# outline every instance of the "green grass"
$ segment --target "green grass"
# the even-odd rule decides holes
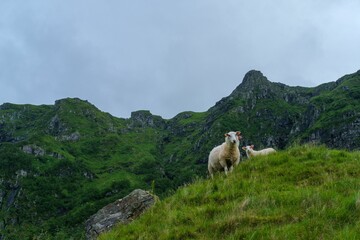
[[[220,174],[213,179],[197,179],[191,184],[180,188],[171,196],[157,203],[153,208],[129,225],[119,226],[114,230],[101,236],[102,240],[121,239],[359,239],[360,235],[360,153],[337,150],[330,150],[321,146],[306,146],[294,146],[286,151],[280,151],[274,155],[256,158],[241,163],[228,178]]]
[[[186,125],[190,124],[194,124],[194,122],[199,122],[204,121],[208,114],[207,112],[193,112],[189,111],[187,112],[183,112],[176,116],[175,118],[180,118],[179,122],[181,124],[185,126]],[[186,117],[181,118],[183,116],[184,114]]]

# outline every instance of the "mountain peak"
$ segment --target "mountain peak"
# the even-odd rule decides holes
[[[93,105],[86,100],[83,100],[79,98],[75,97],[75,98],[66,97],[68,98],[59,99],[55,101],[55,106],[57,106],[63,104],[76,104],[83,103]]]
[[[242,93],[246,94],[253,91],[256,87],[263,88],[267,88],[270,83],[271,83],[260,71],[256,70],[250,70],[250,71],[246,73],[241,84],[237,86],[235,90],[231,93],[231,96],[237,96]]]
[[[54,104],[55,109],[60,110],[84,112],[88,112],[91,110],[100,111],[97,107],[88,101],[87,100],[83,100],[79,98],[64,98],[55,101],[55,106]]]
[[[243,85],[253,85],[265,82],[269,82],[267,78],[263,75],[261,71],[255,70],[250,70],[250,71],[246,73],[243,79],[242,84]]]

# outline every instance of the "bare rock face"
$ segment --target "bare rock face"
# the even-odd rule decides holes
[[[39,147],[35,145],[26,145],[22,147],[23,152],[24,152],[28,154],[32,154],[36,156],[44,156],[45,154],[45,150],[40,147]]]
[[[97,239],[97,236],[101,233],[109,230],[115,225],[120,223],[125,224],[129,223],[135,219],[152,206],[155,202],[155,197],[148,192],[140,189],[136,189],[127,196],[112,203],[99,210],[99,211],[88,219],[85,224],[86,226],[86,239],[90,240]]]

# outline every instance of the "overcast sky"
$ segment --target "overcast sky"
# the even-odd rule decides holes
[[[246,72],[252,69],[260,70],[270,81],[309,87],[336,80],[346,74],[352,73],[360,69],[360,1],[356,0],[254,0],[250,1],[236,0],[33,0],[0,0],[0,103],[54,104],[55,100],[67,97],[78,97],[92,103],[101,110],[118,117],[128,118],[133,111],[146,109],[165,118],[171,118],[183,111],[206,111],[222,98],[229,95],[241,82]]]

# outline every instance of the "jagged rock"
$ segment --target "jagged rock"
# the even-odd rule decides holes
[[[87,171],[83,173],[83,176],[86,178],[91,180],[95,178],[94,174],[88,171]]]
[[[80,138],[80,133],[78,132],[74,132],[74,133],[69,134],[71,135],[63,135],[55,138],[58,140],[61,141],[70,141],[74,142],[79,140]]]
[[[8,194],[8,196],[6,206],[8,208],[14,203],[18,194],[20,190],[20,187],[19,186],[15,186],[13,189],[12,188]]]
[[[34,145],[26,145],[22,147],[22,151],[28,154],[32,154],[36,156],[44,156],[45,154],[45,150],[38,146]]]
[[[68,131],[68,129],[66,125],[61,119],[57,113],[54,117],[52,117],[48,126],[48,129],[49,133],[56,137],[60,136],[61,135],[65,135]],[[57,106],[56,104],[55,106]]]
[[[155,197],[148,192],[140,189],[136,189],[127,196],[112,203],[99,210],[99,211],[88,219],[85,224],[86,226],[86,239],[91,240],[96,239],[99,234],[105,231],[109,230],[115,225],[119,223],[126,224],[132,221],[153,205],[155,202]]]
[[[150,111],[146,110],[140,110],[131,113],[130,123],[128,126],[128,128],[140,127],[140,128],[147,127],[157,127],[164,128],[165,126],[165,120],[161,118],[162,117],[156,115],[152,115]]]
[[[28,174],[28,172],[22,169],[21,169],[17,171],[16,171],[15,175],[16,173],[16,178],[22,177],[26,177]]]
[[[25,145],[21,148],[24,153],[31,154],[37,156],[44,156],[46,154],[51,157],[53,157],[59,159],[64,159],[64,156],[56,152],[47,153],[44,149],[38,146],[31,144],[33,145]]]

